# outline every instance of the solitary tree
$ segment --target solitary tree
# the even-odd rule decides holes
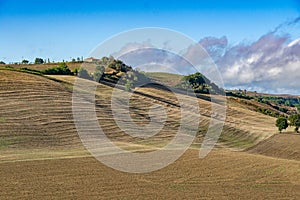
[[[91,76],[89,74],[86,69],[82,68],[80,68],[78,72],[78,76],[85,79],[91,80]]]
[[[75,76],[79,75],[78,74],[78,68],[74,68],[73,71],[72,71]]]
[[[295,130],[294,128],[295,132],[296,132],[298,133],[300,125],[300,114],[297,114],[289,116],[288,120],[289,120],[291,126],[295,126]]]
[[[44,62],[45,61],[41,58],[35,58],[35,62],[33,63],[38,64],[43,64]]]
[[[133,84],[131,80],[127,80],[125,85],[125,89],[126,91],[130,91],[131,89],[132,87],[133,89]]]
[[[94,81],[98,82],[103,78],[103,74],[105,70],[105,67],[103,66],[97,65],[95,69],[95,71],[93,75],[93,77]]]
[[[288,122],[286,118],[284,117],[279,117],[276,121],[276,126],[277,126],[280,133],[282,132],[282,130],[287,128],[288,126]]]
[[[24,59],[22,60],[22,64],[28,64],[30,62],[28,60]]]

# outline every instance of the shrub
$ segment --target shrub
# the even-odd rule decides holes
[[[54,75],[73,75],[73,74],[66,64],[65,63],[61,63],[59,66],[47,69],[41,72],[45,73],[43,74]]]

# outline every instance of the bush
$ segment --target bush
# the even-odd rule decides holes
[[[47,69],[41,72],[45,73],[43,74],[54,75],[73,75],[73,71],[72,73],[71,71],[65,63],[61,63],[59,66]]]

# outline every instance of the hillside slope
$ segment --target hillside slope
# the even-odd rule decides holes
[[[11,159],[9,152],[14,151],[20,151],[20,154],[29,156],[25,151],[36,150],[40,153],[44,152],[46,156],[69,155],[73,151],[80,151],[80,154],[86,154],[79,138],[73,122],[71,97],[72,95],[72,85],[53,81],[41,76],[13,71],[4,70],[0,70],[0,97],[2,101],[0,112],[0,126],[1,150],[7,152],[6,156],[2,155],[2,159]],[[112,88],[99,83],[96,94],[96,108],[98,119],[108,137],[117,143],[121,143],[127,147],[128,142],[131,149],[133,144],[135,147],[156,148],[164,145],[171,140],[178,130],[180,109],[177,100],[171,92],[155,88],[139,88],[136,93],[132,96],[131,103],[131,115],[136,123],[145,124],[149,123],[148,112],[150,107],[154,105],[160,105],[167,108],[168,119],[164,127],[161,132],[153,137],[146,140],[132,137],[119,128],[114,120],[110,106]],[[274,124],[275,119],[258,113],[250,111],[235,105],[228,104],[227,115],[226,122],[219,142],[233,148],[240,149],[244,149],[249,147],[272,135],[276,132],[276,128]],[[210,102],[198,98],[201,116],[201,123],[199,129],[199,134],[195,143],[196,145],[201,143],[203,136],[206,132],[211,115],[216,115],[211,113]],[[66,82],[72,83],[76,77],[73,76],[51,76]],[[49,152],[48,148],[59,151],[55,153]],[[188,100],[192,97],[182,96]]]
[[[24,73],[14,71],[0,70],[0,97],[1,101],[0,108],[0,142],[1,160],[12,160],[16,158],[21,159],[29,158],[52,157],[64,155],[77,154],[81,155],[84,150],[75,128],[73,121],[71,106],[71,92],[66,87],[59,83],[40,76]],[[73,153],[68,150],[72,149]]]
[[[275,125],[275,118],[270,117],[244,108],[241,105],[228,102],[227,107],[225,125],[219,142],[220,142],[230,147],[241,149],[247,148],[271,136],[277,132]],[[179,120],[177,115],[180,111],[177,99],[173,93],[169,91],[154,87],[142,87],[135,90],[139,92],[133,95],[133,113],[135,109],[140,115],[147,116],[147,113],[141,113],[141,111],[146,112],[148,107],[155,104],[159,104],[163,106],[167,106],[167,109],[171,117],[171,125],[165,127],[167,128],[164,136],[168,135],[168,137],[162,137],[165,139],[170,138],[177,130],[175,122]],[[211,102],[201,99],[197,99],[199,106],[201,117],[201,124],[199,128],[199,140],[194,142],[201,142],[202,136],[206,133],[211,116],[216,116],[219,114],[211,112]],[[104,102],[102,103],[109,106],[110,95],[112,88],[99,84],[98,100]],[[50,76],[71,83],[75,80],[75,77],[69,76]],[[180,94],[176,94],[185,98],[189,101],[191,97]],[[98,113],[103,113],[100,109]],[[220,105],[216,105],[217,109]]]
[[[256,145],[248,149],[247,152],[255,154],[259,154],[277,158],[300,160],[300,135],[298,134],[292,134],[288,133],[290,134],[277,134],[273,136],[268,139],[263,141]]]

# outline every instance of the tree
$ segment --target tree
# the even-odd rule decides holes
[[[291,126],[295,126],[295,130],[294,128],[295,132],[296,132],[298,133],[300,125],[300,114],[297,114],[289,116],[288,120],[289,120]]]
[[[22,60],[22,64],[28,64],[30,62],[28,60],[24,59]]]
[[[74,58],[72,58],[72,62],[76,62],[76,59]]]
[[[95,69],[95,71],[93,75],[93,77],[94,81],[98,82],[102,79],[104,71],[105,71],[105,67],[103,66],[97,65]]]
[[[284,117],[279,117],[276,121],[276,126],[277,126],[280,133],[282,132],[282,130],[287,128],[288,126],[288,122],[286,118]]]
[[[74,68],[76,69],[72,69],[74,70],[72,71],[75,76],[79,75],[78,74],[78,68]]]
[[[41,58],[35,58],[35,59],[34,63],[37,64],[43,64],[44,62],[45,61]]]
[[[78,72],[78,75],[81,79],[82,78],[86,79],[91,80],[91,77],[86,69],[82,68],[80,68]]]
[[[298,114],[300,111],[300,104],[295,104],[295,107],[297,108]]]
[[[125,85],[125,89],[126,91],[130,91],[133,86],[133,84],[131,80],[127,80]]]
[[[1,61],[0,60],[0,64],[5,64],[5,62]]]
[[[205,77],[205,76],[198,72],[197,73],[191,74],[183,77],[180,84],[175,87],[177,87],[185,89],[191,89],[195,91],[193,92],[200,93],[220,93],[221,91],[221,89],[215,84],[210,82],[210,80]]]

